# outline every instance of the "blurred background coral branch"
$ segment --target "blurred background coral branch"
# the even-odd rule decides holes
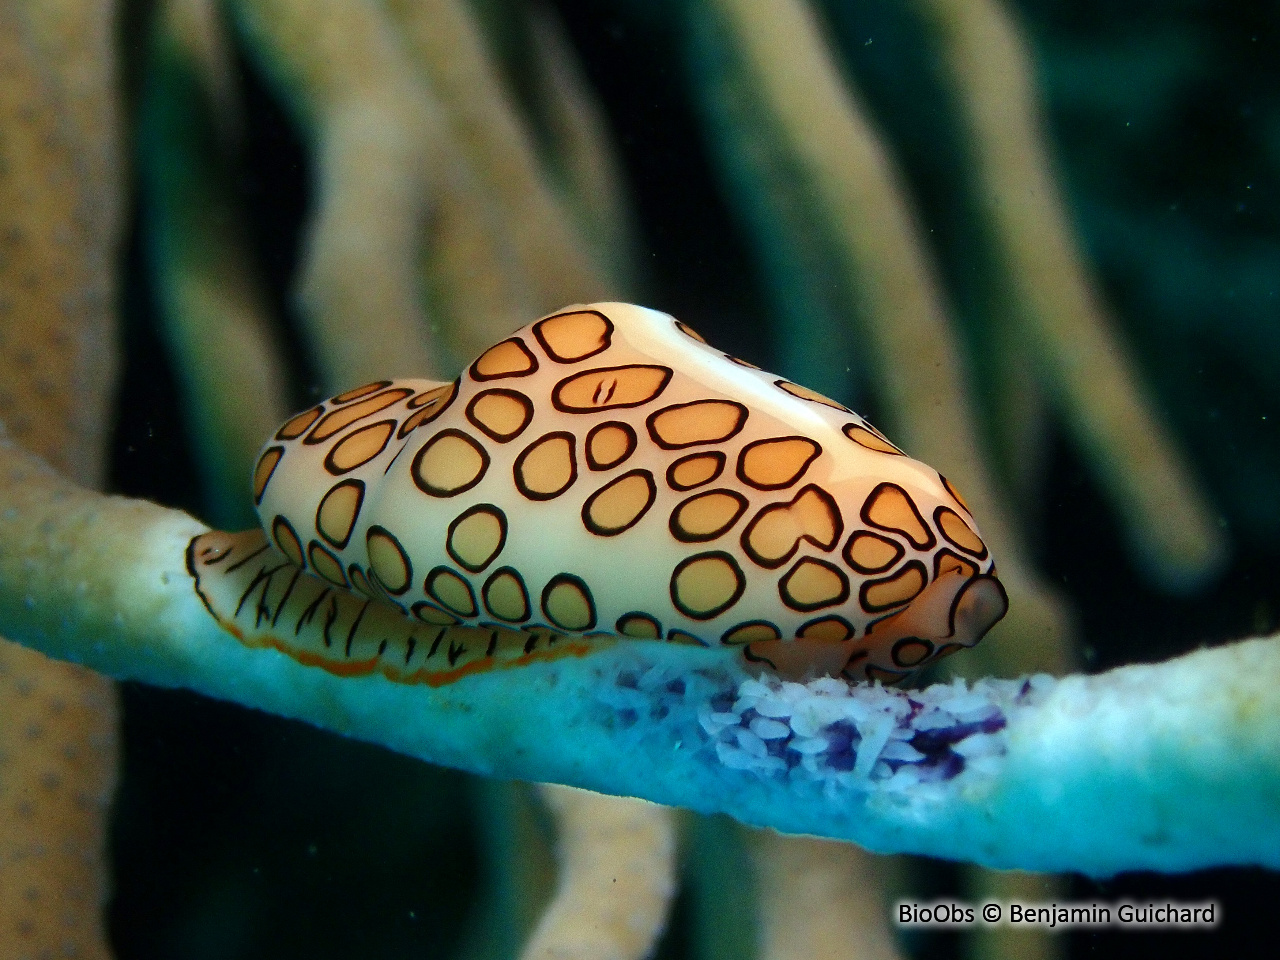
[[[15,438],[85,486],[98,487],[105,481],[118,351],[115,306],[126,175],[122,165],[111,4],[96,3],[0,4],[0,371],[0,418]],[[115,685],[106,678],[0,639],[0,956],[36,956],[41,950],[94,959],[109,957],[103,912],[108,894],[107,813],[117,779],[118,707]]]
[[[992,541],[1014,604],[997,634],[953,665],[969,676],[1147,661],[1280,625],[1274,572],[1280,504],[1275,276],[1280,275],[1280,71],[1264,53],[1280,40],[1280,21],[1246,3],[1121,11],[1046,0],[925,0],[895,6],[824,0],[614,0],[598,5],[565,0],[0,0],[0,418],[10,436],[80,483],[170,503],[229,528],[253,524],[247,479],[257,447],[286,412],[356,383],[389,375],[445,376],[514,327],[567,302],[626,297],[678,314],[726,349],[873,414],[906,449],[958,481]],[[1177,881],[1147,876],[1100,889],[1078,880],[879,862],[855,850],[687,819],[678,897],[671,814],[618,801],[488,783],[185,695],[126,685],[122,722],[108,682],[0,641],[0,956],[110,956],[101,907],[112,875],[111,940],[119,957],[542,956],[575,942],[584,956],[736,956],[951,955],[954,934],[913,933],[897,943],[881,904],[897,893],[1038,898],[1204,895],[1235,898],[1218,945],[1248,942],[1247,906],[1280,892],[1275,879],[1237,870]],[[970,957],[1066,955],[1064,939],[1007,930],[967,938]],[[638,911],[619,926],[616,902],[583,903],[575,892],[610,864],[630,864]],[[105,807],[120,774],[112,851],[107,855]],[[1098,934],[1091,956],[1121,949]]]

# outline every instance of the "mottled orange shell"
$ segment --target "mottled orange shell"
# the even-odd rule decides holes
[[[423,629],[475,628],[483,636],[580,638],[589,644],[613,636],[727,647],[791,675],[819,672],[892,682],[980,639],[1007,607],[989,552],[963,500],[937,471],[904,455],[863,418],[824,396],[728,357],[668,315],[630,305],[609,303],[569,308],[524,327],[480,356],[451,384],[414,380],[383,381],[345,392],[289,420],[264,447],[252,483],[265,533],[293,566],[308,571],[333,590],[392,606]]]

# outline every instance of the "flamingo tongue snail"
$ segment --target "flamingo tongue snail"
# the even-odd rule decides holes
[[[640,640],[722,646],[789,676],[824,673],[891,682],[979,640],[1008,607],[990,555],[959,493],[935,470],[906,456],[861,417],[836,402],[716,351],[690,328],[665,314],[624,303],[573,306],[525,327],[486,351],[452,383],[390,379],[350,390],[293,417],[265,444],[252,480],[263,531],[201,534],[188,547],[188,565],[202,600],[221,624],[248,645],[268,646],[341,675],[380,671],[394,680],[441,685],[478,671],[587,652],[603,644]]]

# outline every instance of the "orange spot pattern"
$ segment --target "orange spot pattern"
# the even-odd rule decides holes
[[[894,680],[978,639],[1004,609],[988,551],[959,492],[943,477],[906,457],[876,429],[836,401],[718,353],[690,328],[664,315],[606,303],[569,310],[539,320],[486,351],[452,384],[381,381],[345,392],[288,420],[264,449],[253,473],[253,491],[271,540],[289,561],[335,588],[388,605],[426,631],[474,630],[534,638],[528,655],[558,656],[547,637],[608,633],[638,639],[732,647],[753,661],[800,673],[805,664],[841,661],[848,677]],[[503,644],[480,656],[469,633],[466,654],[445,652],[434,677],[450,674],[460,661],[499,664]]]

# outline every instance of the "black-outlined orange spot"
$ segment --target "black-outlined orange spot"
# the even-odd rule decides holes
[[[679,449],[702,444],[724,442],[740,432],[748,419],[749,411],[744,405],[733,400],[708,399],[670,405],[655,412],[646,419],[649,434],[657,445],[668,450]]]
[[[622,463],[632,455],[637,445],[636,431],[629,424],[619,421],[608,421],[596,425],[589,431],[584,445],[587,464],[592,471],[600,471],[610,469]]]
[[[855,635],[855,629],[851,623],[842,617],[832,615],[828,615],[811,620],[802,625],[797,632],[797,636],[802,639],[826,642],[842,642],[851,638]]]
[[[472,364],[469,371],[472,378],[478,382],[482,382],[505,378],[523,377],[533,374],[538,368],[538,360],[519,337],[512,337],[491,347]]]
[[[636,407],[649,402],[661,394],[674,374],[669,367],[651,365],[631,364],[586,370],[566,378],[556,384],[551,393],[552,404],[557,410],[570,413],[591,413],[613,409]]]
[[[689,325],[676,319],[675,324],[678,329],[687,336],[702,344],[707,344],[706,339]]]
[[[360,428],[348,434],[331,447],[325,457],[324,464],[330,474],[337,476],[355,469],[375,459],[386,447],[397,425],[397,420],[383,420]]]
[[[316,528],[323,538],[339,550],[346,547],[362,506],[365,490],[365,482],[359,479],[346,479],[333,486],[320,501],[316,515]]]
[[[529,618],[531,611],[528,593],[521,575],[513,567],[505,566],[496,570],[483,584],[481,592],[486,609],[495,617],[509,623],[522,623]]]
[[[669,529],[674,538],[685,543],[706,542],[718,538],[734,526],[748,507],[747,498],[736,491],[720,488],[686,498],[674,508],[669,519]]]
[[[441,383],[434,387],[429,388],[420,392],[406,402],[406,408],[416,410],[425,406],[437,404],[442,397],[448,396],[456,392],[459,381],[455,380],[448,383]]]
[[[640,639],[662,639],[662,628],[660,623],[654,616],[638,611],[633,611],[620,616],[615,625],[616,632],[624,636]]]
[[[506,514],[494,504],[485,503],[472,506],[453,520],[448,527],[446,548],[450,556],[462,567],[473,573],[481,572],[497,557],[505,545],[508,529]]]
[[[303,442],[308,445],[320,444],[330,439],[352,424],[387,408],[411,395],[413,391],[405,388],[385,390],[360,401],[333,410],[324,416],[307,435]]]
[[[843,520],[834,498],[821,487],[811,484],[802,488],[790,502],[775,503],[762,508],[748,524],[741,537],[742,548],[754,562],[767,569],[775,569],[792,558],[803,540],[828,552],[835,547],[843,531]]]
[[[923,590],[928,578],[928,572],[920,560],[912,560],[895,574],[889,577],[864,582],[860,588],[859,597],[862,607],[869,612],[879,612],[903,605],[913,599]]]
[[[675,490],[682,491],[693,489],[715,480],[723,470],[726,463],[726,455],[720,451],[705,451],[686,455],[676,460],[667,468],[666,477],[668,486]]]
[[[375,599],[377,595],[364,572],[357,564],[350,564],[347,571],[350,583],[355,590],[370,599]]]
[[[469,490],[482,480],[490,464],[489,454],[479,442],[464,432],[447,427],[429,439],[415,455],[412,462],[411,474],[417,487],[425,493],[435,497],[448,498]]]
[[[458,384],[456,380],[452,382],[419,394],[408,401],[405,405],[414,412],[404,420],[397,435],[402,439],[418,428],[434,421],[449,407],[456,395]]]
[[[593,598],[585,581],[571,574],[561,573],[552,578],[542,592],[542,611],[553,624],[563,630],[581,632],[592,629],[596,623],[596,612]]]
[[[574,449],[575,436],[567,431],[556,431],[544,435],[533,442],[520,453],[513,464],[513,476],[516,487],[526,498],[537,501],[551,500],[561,495],[576,481],[577,467]]]
[[[336,586],[345,587],[349,586],[341,563],[335,555],[317,540],[312,540],[308,548],[308,555],[312,569],[324,579]]]
[[[581,513],[584,524],[590,532],[599,536],[616,536],[631,528],[644,516],[653,504],[656,497],[656,486],[652,474],[648,470],[636,469],[618,477],[594,493],[585,501]]]
[[[957,513],[944,506],[939,506],[934,513],[934,520],[943,537],[954,546],[980,560],[986,558],[988,551],[985,544]]]
[[[474,618],[478,613],[475,594],[469,582],[448,566],[437,566],[427,575],[424,585],[427,594],[446,610],[463,618]]]
[[[284,454],[285,450],[284,446],[273,446],[263,452],[255,467],[253,479],[254,501],[256,505],[260,505],[267,486],[271,479],[277,466]]]
[[[296,415],[285,423],[278,431],[275,438],[279,440],[293,440],[305,433],[311,426],[323,413],[325,409],[323,405],[319,405]]]
[[[363,385],[335,396],[329,401],[334,404],[345,404],[369,395],[390,386],[393,381],[387,380],[382,380]]]
[[[883,481],[874,488],[862,506],[861,517],[868,525],[881,529],[904,534],[917,549],[924,550],[932,548],[936,543],[936,538],[924,520],[917,506],[906,490],[896,484]]]
[[[776,625],[764,620],[754,620],[739,624],[725,632],[721,638],[721,643],[729,645],[740,645],[756,642],[780,639],[781,635]]]
[[[849,408],[807,387],[784,380],[776,380],[775,385],[792,396],[817,403],[847,413],[853,413]]]
[[[934,646],[930,641],[916,637],[904,637],[894,644],[891,653],[893,661],[897,666],[909,669],[917,667],[930,657],[934,650]]]
[[[552,360],[561,363],[572,363],[586,359],[609,348],[614,328],[613,323],[602,313],[592,310],[568,312],[549,317],[534,324],[533,333],[539,344]]]
[[[670,594],[673,604],[682,614],[696,620],[710,620],[732,607],[741,597],[745,589],[745,578],[735,558],[725,551],[710,551],[686,558],[677,565],[673,572],[670,584]]]
[[[845,435],[852,441],[865,448],[876,452],[894,455],[904,455],[902,451],[878,433],[861,424],[850,423],[841,428]]]
[[[295,566],[302,568],[306,567],[303,551],[302,543],[292,525],[283,515],[277,515],[274,519],[272,525],[272,536],[277,546],[289,561]]]
[[[493,388],[477,393],[468,404],[465,413],[471,423],[496,442],[506,443],[520,435],[532,420],[534,409],[532,401],[520,392],[503,388]]]
[[[377,525],[372,525],[366,535],[366,546],[371,574],[382,588],[392,595],[401,595],[407,590],[412,582],[412,565],[406,552],[396,536],[384,527]]]
[[[779,581],[779,592],[783,601],[788,607],[801,611],[809,611],[840,604],[849,598],[849,582],[847,576],[840,569],[824,560],[805,557],[797,561]]]
[[[814,441],[806,437],[788,436],[757,440],[745,445],[739,455],[736,472],[738,477],[743,483],[761,490],[776,490],[788,488],[800,479],[814,460],[821,454],[821,447]]]
[[[427,601],[419,601],[412,605],[411,610],[412,614],[423,622],[431,625],[444,627],[456,625],[460,622],[458,617],[435,604]]]
[[[863,574],[874,574],[888,569],[898,562],[905,553],[905,548],[898,542],[880,534],[865,530],[858,530],[851,536],[844,549],[844,558],[852,568]]]

